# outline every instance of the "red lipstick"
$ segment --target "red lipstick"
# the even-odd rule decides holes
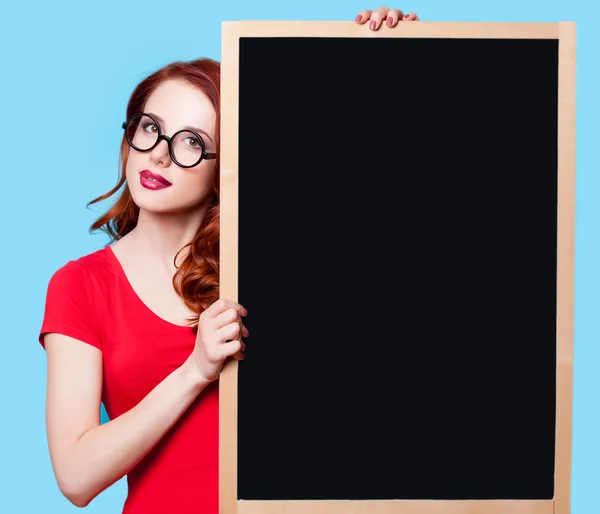
[[[143,187],[152,190],[156,190],[163,189],[172,185],[170,182],[160,175],[153,173],[148,170],[144,170],[140,172],[140,182]]]

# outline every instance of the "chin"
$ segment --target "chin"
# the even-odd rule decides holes
[[[136,192],[138,194],[132,194],[133,201],[140,209],[151,213],[162,214],[166,214],[175,213],[182,210],[181,202],[174,202],[172,198],[160,198],[157,196],[157,192],[148,192],[147,194]]]
[[[175,195],[164,196],[160,196],[167,191],[139,191],[131,192],[134,203],[142,210],[155,214],[176,215],[195,214],[205,206],[206,201],[200,198],[190,199],[183,199],[179,196]]]

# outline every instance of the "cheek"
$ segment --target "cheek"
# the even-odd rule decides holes
[[[130,152],[125,169],[125,175],[128,182],[132,179],[135,178],[137,168],[135,156],[131,153]]]
[[[203,197],[211,193],[213,189],[214,167],[202,168],[204,169],[185,172],[183,169],[178,175],[176,184],[178,193],[188,198],[193,197]]]

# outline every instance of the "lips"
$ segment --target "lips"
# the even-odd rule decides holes
[[[148,170],[144,170],[140,172],[140,182],[142,186],[148,189],[153,190],[163,189],[172,185],[170,182],[160,175],[153,173]]]

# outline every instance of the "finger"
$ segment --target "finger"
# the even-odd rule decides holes
[[[226,310],[230,308],[234,308],[237,304],[232,300],[227,299],[223,298],[219,298],[205,311],[207,315],[211,318],[213,318],[217,316]]]
[[[219,314],[211,320],[211,325],[216,331],[232,323],[237,322],[241,322],[241,317],[239,311],[234,307],[230,307],[224,311]]]
[[[241,320],[237,320],[240,327],[240,329],[234,339],[239,340],[244,344],[243,342],[243,338],[248,336],[249,332],[243,324]]]
[[[372,11],[370,10],[361,10],[355,19],[355,22],[362,25],[366,23],[370,18]]]
[[[236,309],[240,314],[240,316],[245,316],[249,313],[244,306],[234,301],[227,298],[220,298],[215,302],[207,309],[211,318],[213,318],[217,316],[224,311],[228,309]]]
[[[388,11],[386,21],[386,25],[389,27],[395,27],[403,15],[402,11],[398,9],[393,9]]]
[[[242,341],[240,351],[236,352],[233,356],[236,360],[240,361],[245,359],[246,355],[245,357],[246,344]]]
[[[401,19],[401,21],[420,21],[416,13],[407,13],[406,15],[405,13]]]
[[[221,298],[214,302],[207,310],[202,313],[205,317],[211,318],[213,319],[217,317],[222,313],[229,309],[234,309],[238,312],[241,317],[247,315],[247,310],[243,306],[236,302],[232,300],[226,299]]]
[[[369,27],[372,30],[378,30],[381,26],[389,10],[387,7],[381,7],[376,10],[372,12]]]
[[[224,343],[235,340],[240,340],[241,327],[240,323],[234,322],[227,325],[219,329],[216,333],[218,341]]]
[[[237,340],[233,340],[219,347],[220,356],[223,361],[229,357],[232,357],[238,354],[242,354],[241,349],[241,342]]]

